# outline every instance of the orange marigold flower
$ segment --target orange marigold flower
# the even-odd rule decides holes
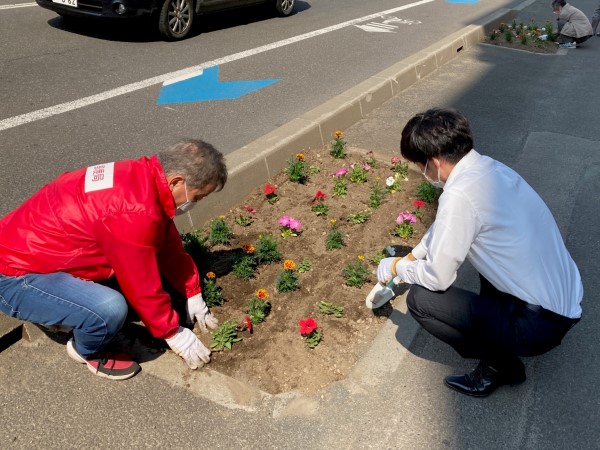
[[[341,131],[336,131],[335,134],[336,138],[340,138],[343,134]]]
[[[244,244],[242,247],[243,251],[248,254],[252,254],[255,250],[255,247],[251,244]]]
[[[216,277],[215,273],[211,271],[212,272],[207,272],[206,274],[206,278],[211,280],[216,278]]]
[[[288,259],[284,261],[284,269],[287,270],[292,270],[294,269],[296,265],[294,261]]]
[[[259,289],[256,293],[256,297],[262,300],[268,299],[269,295],[266,289]]]
[[[297,153],[296,156],[297,159],[301,161],[305,160],[304,159],[304,154],[302,153]]]

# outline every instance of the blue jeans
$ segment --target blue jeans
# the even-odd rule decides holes
[[[97,283],[80,279],[65,273],[59,272],[50,274],[31,274],[15,277],[0,274],[0,311],[14,318],[46,326],[63,325],[73,329],[75,348],[81,356],[86,357],[103,349],[123,326],[128,312],[127,303],[123,295],[115,290]]]

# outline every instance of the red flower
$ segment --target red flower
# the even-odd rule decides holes
[[[316,321],[311,317],[310,317],[305,320],[300,320],[299,322],[300,330],[300,334],[303,335],[308,335],[314,331],[317,327],[318,325]]]
[[[424,201],[420,200],[416,200],[413,202],[413,206],[417,207],[421,207],[425,206],[426,203]]]
[[[326,194],[321,191],[317,191],[317,192],[311,203],[314,203],[315,201],[324,200],[327,196]]]
[[[246,316],[245,319],[245,323],[246,321],[247,328],[249,332],[252,332],[252,324],[251,320],[249,316]]]
[[[265,186],[263,191],[265,195],[270,195],[274,194],[277,188],[277,186],[267,183]]]
[[[251,214],[255,214],[256,213],[256,209],[250,206],[250,205],[246,205],[245,204],[244,209]]]

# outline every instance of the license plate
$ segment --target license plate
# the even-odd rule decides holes
[[[78,7],[78,3],[77,0],[51,0],[55,3],[61,4],[67,6],[74,7]]]

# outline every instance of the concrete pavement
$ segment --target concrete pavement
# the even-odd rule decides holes
[[[545,356],[526,360],[528,382],[515,388],[503,388],[486,400],[468,398],[447,390],[442,384],[442,377],[458,370],[469,370],[474,363],[460,359],[451,349],[424,333],[406,313],[404,302],[397,298],[394,312],[366,354],[347,379],[312,397],[294,393],[272,396],[207,370],[190,373],[174,355],[143,355],[143,373],[123,383],[110,383],[93,376],[66,357],[60,336],[53,342],[33,326],[25,326],[29,336],[0,352],[0,438],[5,448],[157,447],[168,448],[290,448],[304,446],[319,448],[462,448],[592,449],[600,443],[600,393],[596,384],[599,359],[595,341],[600,327],[595,261],[600,253],[600,234],[595,226],[599,212],[600,130],[597,125],[597,73],[600,68],[600,38],[594,37],[580,48],[553,55],[540,55],[475,44],[482,36],[482,29],[471,25],[462,35],[452,36],[427,51],[395,65],[384,74],[331,101],[243,149],[230,159],[233,175],[230,191],[224,192],[233,203],[239,201],[232,194],[237,186],[257,185],[279,170],[294,149],[323,146],[334,129],[344,129],[347,140],[352,146],[385,154],[397,151],[400,132],[409,117],[432,106],[455,106],[471,120],[477,149],[515,168],[535,187],[551,208],[585,282],[584,316],[559,347]],[[490,23],[516,16],[521,21],[553,19],[550,6],[544,1],[536,1],[481,21]],[[458,282],[474,289],[478,282],[466,266]],[[0,331],[14,329],[11,340],[21,332],[21,324],[0,319]],[[590,15],[596,3],[591,0],[572,3]]]

